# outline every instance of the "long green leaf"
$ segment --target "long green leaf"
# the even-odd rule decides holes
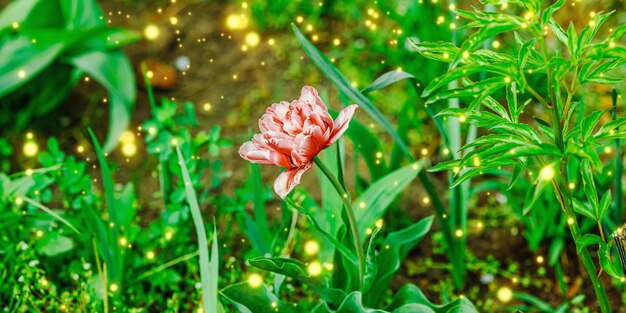
[[[206,231],[204,225],[195,192],[186,164],[184,157],[179,147],[176,147],[178,156],[178,160],[182,173],[186,197],[188,202],[197,236],[199,252],[199,261],[203,300],[203,307],[205,312],[210,313],[218,313],[217,288],[217,278],[213,277],[217,271],[217,258],[210,263]],[[214,233],[213,256],[217,255],[216,247],[217,237]]]

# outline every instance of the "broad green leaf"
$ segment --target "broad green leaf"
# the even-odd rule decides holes
[[[584,191],[595,213],[594,215],[597,217],[599,203],[598,202],[598,196],[597,191],[594,180],[592,168],[590,162],[587,160],[582,160],[581,165],[581,173],[584,187]]]
[[[600,117],[607,111],[604,110],[600,111],[595,111],[593,112],[589,115],[582,119],[581,126],[581,133],[583,141],[587,141],[589,137],[590,137],[600,118]]]
[[[600,264],[606,273],[613,277],[613,278],[620,279],[623,277],[619,274],[615,265],[611,259],[611,247],[607,244],[602,242],[598,251],[598,256],[600,260]]]
[[[595,213],[597,214],[597,220],[602,221],[611,204],[612,200],[611,191],[609,190],[605,192],[600,202],[599,207],[599,211]]]
[[[579,200],[574,198],[573,201],[573,205],[574,211],[580,214],[593,220],[596,220],[596,215],[593,208],[589,207],[586,203],[584,203]]]
[[[102,52],[98,50],[75,57],[69,62],[102,84],[108,90],[110,98],[109,103],[110,107],[109,128],[107,140],[104,146],[107,152],[111,151],[117,144],[118,140],[122,133],[129,125],[132,108],[134,104],[136,93],[136,86],[133,72],[129,61],[125,55],[120,51]]]
[[[13,56],[10,58],[0,58],[0,97],[7,95],[38,75],[57,58],[65,47],[65,43],[61,39],[57,39],[57,43],[45,45],[38,44],[36,45],[31,42],[31,39],[25,36],[20,36],[16,37],[6,37],[0,40],[0,55]]]
[[[390,305],[386,309],[393,312],[397,309],[405,305],[414,303],[417,304],[421,304],[427,306],[432,311],[423,311],[425,313],[429,312],[438,313],[477,313],[477,310],[467,298],[463,297],[458,298],[445,304],[438,305],[430,302],[419,288],[411,284],[403,286],[394,297]],[[415,311],[418,312],[423,312],[421,311]]]
[[[560,25],[552,18],[550,18],[548,23],[552,31],[561,42],[562,43],[566,46],[568,45],[568,37],[566,33]]]
[[[248,283],[244,282],[242,283],[233,284],[221,290],[220,294],[238,310],[238,312],[245,313],[276,313],[277,311],[283,313],[302,313],[304,308],[303,308],[296,304],[287,303],[279,300],[265,284],[255,288],[251,287]]]
[[[21,22],[27,18],[32,11],[33,13],[33,9],[40,1],[38,0],[23,0],[19,1],[12,1],[5,6],[0,12],[0,32],[12,26],[13,22]]]
[[[330,288],[324,278],[325,273],[318,277],[311,275],[307,269],[307,265],[297,260],[290,258],[274,258],[258,257],[247,261],[251,264],[251,265],[264,270],[286,276],[305,283],[318,293],[319,296],[329,303],[340,303],[345,296],[345,293],[341,290]]]
[[[384,213],[392,202],[404,189],[408,185],[414,180],[422,169],[423,165],[423,161],[418,161],[388,174],[372,184],[357,198],[353,202],[353,207],[355,211],[360,237],[365,238],[367,228],[371,227],[377,220],[381,218]]]
[[[541,17],[541,24],[544,25],[551,19],[555,12],[559,10],[565,3],[565,0],[559,0],[549,6],[542,12]]]
[[[365,307],[362,302],[363,301],[361,292],[355,291],[346,296],[340,304],[336,310],[330,308],[327,304],[323,304],[318,307],[313,313],[389,313],[382,310],[373,309]]]
[[[65,253],[74,248],[74,244],[71,238],[62,235],[57,232],[49,232],[42,239],[38,240],[35,247],[37,252],[47,255],[45,256],[53,257],[60,254]]]
[[[599,236],[594,234],[585,234],[576,240],[577,253],[578,251],[579,255],[583,249],[591,245],[598,244],[603,244],[604,240]]]
[[[394,70],[386,73],[382,75],[373,82],[367,87],[360,92],[366,94],[372,91],[378,90],[390,85],[398,81],[415,77],[411,74],[400,70]]]
[[[422,239],[430,230],[434,217],[430,216],[404,229],[390,233],[384,241],[376,258],[377,268],[377,276],[370,289],[366,291],[366,304],[374,306],[378,305],[387,290],[394,274],[399,270],[402,263],[408,254]]]

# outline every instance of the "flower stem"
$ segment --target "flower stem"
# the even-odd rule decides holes
[[[338,193],[343,202],[351,231],[352,237],[358,260],[359,282],[359,289],[362,289],[364,273],[364,254],[359,235],[356,218],[355,214],[350,202],[348,194],[342,186],[337,178],[323,163],[317,156],[313,160],[319,168],[330,181]]]

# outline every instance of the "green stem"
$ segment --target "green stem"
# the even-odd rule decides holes
[[[364,267],[365,261],[364,254],[359,235],[356,218],[347,193],[333,173],[328,169],[318,157],[314,157],[314,162],[329,180],[335,188],[343,202],[348,219],[357,256],[358,260],[359,280],[359,289],[362,289],[364,273]]]
[[[581,237],[581,233],[573,208],[572,201],[572,197],[568,187],[569,186],[568,173],[568,165],[566,159],[562,159],[557,177],[562,177],[562,183],[560,187],[557,181],[555,185],[557,193],[561,198],[561,203],[567,216],[567,221],[572,237],[576,241]],[[602,313],[609,313],[611,311],[606,292],[600,280],[596,275],[597,271],[595,264],[587,248],[586,246],[580,250],[579,256],[593,286]],[[552,103],[551,110],[555,140],[556,145],[563,154],[565,151],[565,144],[563,140],[563,129],[561,123],[561,115],[559,111],[559,107],[556,101],[557,96],[552,79],[551,67],[547,67],[548,85],[548,91]],[[547,50],[544,40],[539,40],[546,62],[549,62]],[[561,114],[567,114],[566,111]]]

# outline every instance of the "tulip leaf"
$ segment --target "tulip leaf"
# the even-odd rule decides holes
[[[386,175],[372,184],[357,198],[353,202],[353,207],[355,211],[359,232],[361,238],[365,238],[366,229],[372,226],[384,213],[392,202],[403,190],[407,186],[414,180],[422,169],[423,164],[422,160],[408,165]]]
[[[278,312],[287,313],[299,313],[303,312],[303,308],[298,305],[284,302],[279,300],[265,284],[258,287],[251,287],[248,283],[244,282],[230,285],[219,293],[240,312],[245,313],[274,313]]]
[[[389,286],[394,274],[399,270],[403,260],[408,254],[423,238],[430,231],[434,217],[430,216],[404,229],[390,233],[384,241],[379,252],[376,257],[376,279],[373,281],[370,289],[366,291],[367,299],[366,304],[374,306],[378,305]]]
[[[415,78],[412,74],[399,70],[394,70],[388,72],[384,74],[379,77],[367,87],[361,91],[364,94],[380,89],[384,88],[398,81],[406,79]]]

